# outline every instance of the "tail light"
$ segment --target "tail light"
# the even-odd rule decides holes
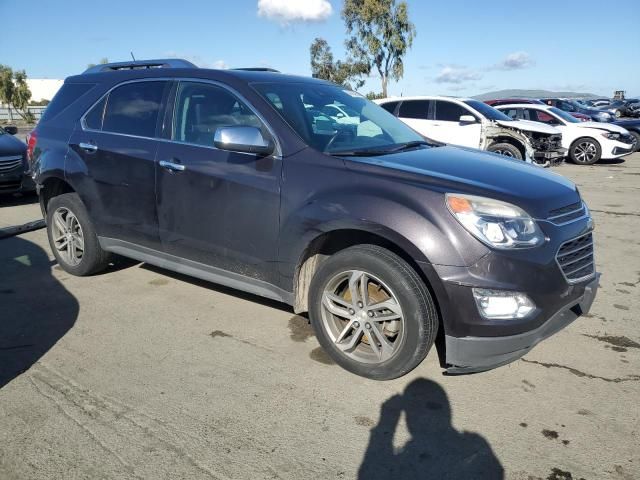
[[[33,156],[37,139],[37,135],[35,130],[32,130],[27,136],[27,158],[30,165],[32,164],[33,160]]]

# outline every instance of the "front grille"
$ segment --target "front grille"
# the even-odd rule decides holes
[[[566,242],[562,244],[556,256],[557,263],[561,269],[563,274],[569,283],[575,283],[590,277],[595,274],[595,270],[593,240],[592,232],[582,236]]]
[[[11,170],[16,169],[22,165],[22,156],[7,156],[5,157],[0,157],[0,173],[7,172]]]
[[[583,217],[586,213],[585,207],[582,201],[556,209],[550,211],[547,220],[557,225],[561,225],[570,222],[579,218]]]

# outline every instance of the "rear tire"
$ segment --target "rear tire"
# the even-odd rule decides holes
[[[310,317],[317,338],[322,347],[334,361],[345,369],[357,375],[376,380],[390,380],[406,374],[422,362],[433,345],[436,337],[439,321],[434,303],[427,287],[414,270],[403,259],[386,249],[373,245],[358,245],[339,252],[322,263],[312,280],[309,293]]]
[[[487,151],[503,155],[512,158],[519,160],[523,160],[523,156],[519,149],[515,146],[509,143],[494,143],[487,148]]]
[[[628,132],[634,137],[635,137],[635,150],[633,151],[640,151],[640,133],[633,131]]]
[[[598,142],[591,138],[587,137],[583,137],[574,141],[571,145],[569,151],[569,155],[573,163],[580,165],[591,165],[599,161],[601,157],[601,148]]]
[[[50,245],[58,263],[63,270],[75,276],[87,276],[101,271],[109,264],[110,254],[100,247],[96,233],[84,205],[76,193],[66,193],[49,199],[47,210],[47,232]]]

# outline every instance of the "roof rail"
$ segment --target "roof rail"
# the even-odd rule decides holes
[[[264,72],[268,72],[281,73],[281,72],[275,69],[267,67],[246,67],[242,68],[234,68],[230,70],[245,71]]]
[[[195,64],[183,59],[154,59],[152,60],[146,60],[122,62],[101,64],[90,67],[82,73],[84,74],[113,71],[158,68],[198,68]]]

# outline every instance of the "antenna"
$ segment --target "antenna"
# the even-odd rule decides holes
[[[130,53],[133,60],[135,62],[136,60],[132,51]]]

